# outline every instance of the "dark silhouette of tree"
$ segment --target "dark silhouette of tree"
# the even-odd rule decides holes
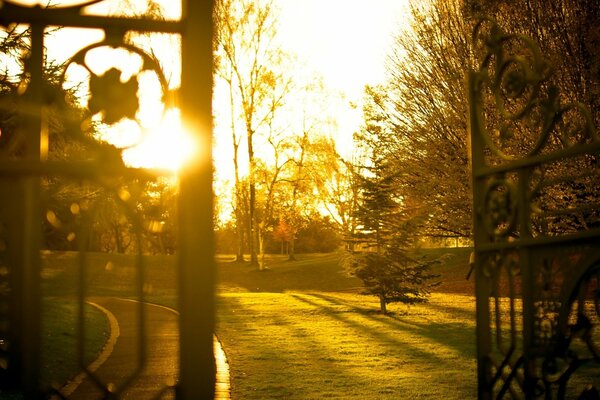
[[[413,20],[409,29],[398,32],[389,56],[388,65],[389,78],[386,87],[369,89],[367,93],[380,119],[379,123],[391,132],[387,143],[392,149],[390,157],[401,177],[402,193],[413,205],[413,212],[421,215],[423,224],[418,233],[433,236],[454,236],[471,237],[471,197],[466,115],[467,105],[464,87],[464,79],[472,59],[469,39],[472,25],[462,12],[461,0],[445,1],[434,1],[429,4],[415,3],[411,8]]]

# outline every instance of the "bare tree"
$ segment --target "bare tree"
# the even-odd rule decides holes
[[[240,118],[244,126],[249,167],[249,225],[250,233],[249,248],[251,256],[251,264],[258,265],[257,248],[259,236],[256,218],[256,169],[255,136],[262,129],[268,128],[269,121],[284,104],[284,99],[290,92],[290,81],[286,76],[282,67],[286,56],[275,40],[277,35],[277,22],[275,10],[271,1],[231,0],[222,0],[217,2],[215,8],[217,68],[220,76],[227,76],[229,85],[241,112]],[[236,133],[232,132],[234,145],[239,146]]]

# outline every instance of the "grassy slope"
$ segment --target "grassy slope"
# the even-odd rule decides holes
[[[77,330],[76,326],[78,306],[74,301],[65,299],[51,298],[44,301],[42,335],[42,378],[43,382],[60,386],[70,378],[78,371],[77,336]],[[88,365],[95,359],[102,348],[109,333],[108,323],[103,313],[95,308],[88,305],[85,309],[85,328],[86,332],[84,364]]]
[[[288,262],[285,256],[273,256],[268,258],[266,264],[269,270],[262,272],[245,264],[232,262],[233,257],[220,257],[218,274],[221,291],[280,292],[288,290],[348,291],[359,291],[361,287],[361,280],[349,276],[339,265],[339,254],[332,254],[302,254],[297,256],[297,261]],[[414,252],[415,257],[439,260],[440,262],[432,267],[432,271],[440,275],[440,285],[434,291],[445,293],[467,294],[472,295],[474,278],[469,281],[465,280],[468,270],[468,260],[471,249],[467,248],[447,248],[445,249],[421,249]]]
[[[442,282],[431,296],[430,302],[407,309],[399,305],[391,305],[392,316],[380,316],[376,299],[358,294],[360,282],[347,276],[339,265],[335,255],[300,255],[298,261],[289,262],[283,257],[270,257],[267,261],[269,271],[259,272],[245,264],[232,263],[230,257],[219,257],[218,333],[230,361],[233,399],[309,399],[334,398],[387,399],[428,398],[461,399],[475,397],[474,314],[473,281],[465,281],[470,249],[425,249],[415,254],[443,260],[434,267]],[[73,372],[67,365],[74,357],[74,333],[75,309],[72,300],[76,292],[78,273],[75,253],[55,253],[44,256],[45,330],[45,368],[53,374],[47,380],[59,381]],[[86,292],[89,296],[98,295],[133,297],[136,290],[134,258],[126,255],[87,254]],[[176,307],[177,296],[174,257],[144,257],[145,282],[143,286],[147,300]],[[92,310],[86,320],[88,331],[96,333],[96,351],[100,347],[106,327],[102,315]],[[598,382],[598,368],[592,368],[571,381],[579,388],[592,377]],[[92,326],[91,317],[100,322]]]

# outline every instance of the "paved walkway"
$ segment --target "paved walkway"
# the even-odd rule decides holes
[[[146,303],[142,306],[139,302],[124,299],[110,298],[93,298],[88,302],[106,314],[110,323],[111,333],[103,351],[96,361],[89,366],[92,378],[82,373],[60,391],[70,399],[76,400],[101,399],[105,394],[100,387],[105,387],[117,394],[119,399],[175,399],[173,387],[178,377],[179,346],[178,317],[177,311],[166,307]],[[216,400],[230,400],[229,372],[227,361],[219,342],[215,339],[215,356],[217,364]],[[139,329],[139,308],[144,307],[146,340],[144,347],[140,346]],[[140,358],[145,356],[145,362]]]

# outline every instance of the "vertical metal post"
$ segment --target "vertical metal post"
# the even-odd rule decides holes
[[[214,398],[215,376],[215,363],[213,351],[214,313],[215,304],[214,291],[215,269],[213,243],[212,166],[211,148],[212,144],[212,24],[213,0],[193,1],[183,0],[183,10],[184,32],[182,36],[182,79],[180,96],[184,125],[195,135],[200,146],[200,153],[196,160],[182,171],[180,179],[179,218],[179,247],[180,335],[180,382],[178,398],[187,400],[196,399],[210,399]]]
[[[15,299],[20,306],[20,315],[16,316],[18,320],[18,329],[21,335],[17,351],[21,369],[21,383],[27,398],[37,397],[39,389],[41,334],[40,244],[41,238],[40,199],[40,178],[36,175],[22,177],[23,201],[22,215],[16,216],[21,219],[22,229],[16,244],[19,250],[15,271],[18,275],[18,287],[14,288],[16,295]],[[44,28],[41,24],[31,24],[31,52],[28,64],[30,79],[24,98],[25,105],[21,110],[21,114],[25,146],[24,158],[31,163],[38,163],[40,159],[40,137],[42,125],[41,116],[43,81],[43,51]]]
[[[533,353],[534,331],[534,294],[536,284],[534,266],[531,260],[531,247],[524,246],[518,250],[519,252],[519,261],[522,277],[522,285],[523,331],[524,377],[524,383],[523,387],[526,398],[534,398],[536,390],[536,369],[535,358],[538,356]],[[528,195],[529,189],[530,174],[529,169],[520,169],[518,172],[518,219],[520,239],[525,240],[530,239],[531,235],[529,223],[529,215],[530,211]]]
[[[479,183],[478,173],[485,165],[480,134],[479,130],[481,125],[479,120],[478,109],[479,100],[477,91],[478,77],[474,72],[470,72],[467,78],[467,87],[469,110],[469,135],[471,155],[471,170],[473,193],[473,219],[475,251],[475,266],[476,314],[477,318],[476,325],[476,332],[478,383],[478,399],[490,399],[489,374],[489,366],[486,359],[491,350],[489,308],[489,285],[481,276],[482,257],[478,250],[477,245],[486,241],[485,233],[478,215],[478,210],[482,203],[484,185]]]

